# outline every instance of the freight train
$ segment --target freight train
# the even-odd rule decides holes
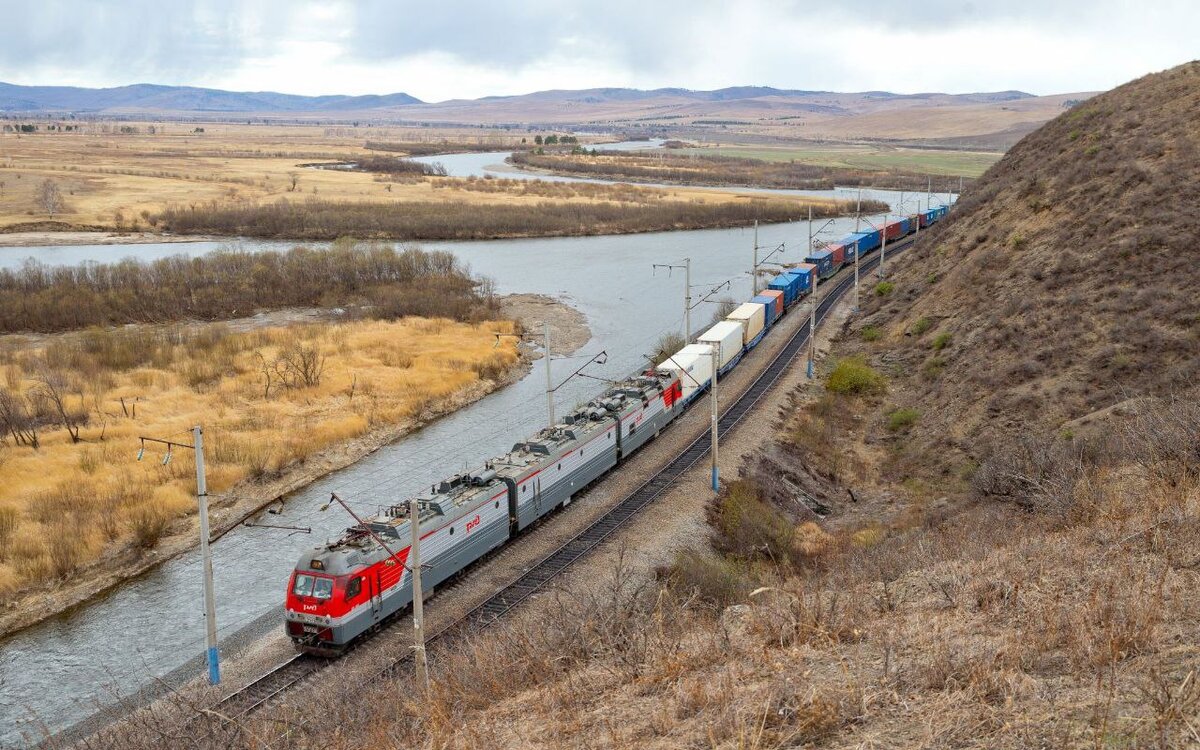
[[[412,523],[418,524],[422,558],[422,588],[427,592],[527,529],[548,513],[570,503],[575,494],[619,466],[621,462],[658,435],[711,384],[715,359],[718,375],[735,367],[746,352],[755,347],[791,308],[844,265],[880,246],[885,235],[890,242],[939,220],[948,209],[941,207],[885,224],[884,229],[852,234],[819,250],[811,250],[805,262],[770,280],[769,287],[657,366],[616,383],[553,425],[515,444],[507,453],[494,457],[475,470],[456,474],[435,484],[416,498],[419,518],[410,518],[410,501],[394,505],[348,529],[337,539],[311,549],[302,555],[288,581],[285,610],[285,630],[299,651],[326,656],[337,655],[351,642],[409,607],[414,597],[408,562]]]

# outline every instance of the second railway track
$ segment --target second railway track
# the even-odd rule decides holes
[[[465,615],[430,636],[428,642],[432,644],[469,629],[485,627],[504,616],[598,546],[671,486],[710,451],[710,437],[706,431],[637,488],[593,522],[509,584],[495,593]],[[298,654],[218,701],[216,713],[231,718],[241,718],[269,704],[337,660]],[[808,325],[802,325],[744,392],[721,412],[718,421],[718,434],[723,436],[740,422],[780,378],[809,341]],[[817,322],[823,322],[833,308],[853,286],[853,276],[847,276],[834,282],[834,287],[817,302]],[[875,252],[860,261],[860,276],[879,265],[879,253]],[[412,660],[412,654],[393,660],[380,674],[392,673]],[[899,253],[908,248],[918,237],[909,237],[888,249],[889,254]]]

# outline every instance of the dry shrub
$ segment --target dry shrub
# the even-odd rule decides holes
[[[798,549],[794,543],[795,531],[791,523],[778,511],[760,498],[758,485],[750,480],[737,480],[726,485],[709,507],[709,521],[717,532],[716,547],[724,554],[740,560],[766,559],[779,565],[789,565]]]
[[[149,262],[127,259],[117,263],[53,268],[34,263],[18,269],[0,270],[0,328],[4,331],[59,331],[123,323],[226,319],[261,308],[352,306],[383,318],[411,315],[443,316],[459,320],[493,319],[497,307],[489,285],[474,277],[448,251],[425,252],[415,247],[398,250],[389,245],[340,241],[321,251],[298,246],[286,252],[218,251],[199,258],[176,256]],[[174,359],[177,344],[209,361],[226,362],[233,352],[222,347],[228,337],[224,329],[211,330],[198,340],[177,332],[144,329],[114,332],[95,327],[80,335],[51,342],[46,354],[49,366],[86,374],[102,371],[121,371],[147,365],[163,368]],[[217,375],[195,364],[196,383],[210,382]],[[383,205],[379,209],[400,216]]]
[[[1163,618],[1164,584],[1163,579],[1152,580],[1123,566],[1114,571],[1115,575],[1093,583],[1084,600],[1062,614],[1066,619],[1064,630],[1068,637],[1067,651],[1079,669],[1103,669],[1114,663],[1155,650],[1156,636]]]
[[[0,561],[7,559],[10,546],[20,524],[19,511],[12,505],[0,505]]]
[[[128,514],[128,525],[135,545],[144,550],[151,549],[156,546],[169,527],[172,520],[172,514],[167,510],[152,503],[146,503],[133,508]]]
[[[716,606],[726,606],[744,600],[754,586],[750,572],[745,564],[718,556],[707,555],[693,550],[681,551],[667,573],[667,579],[671,587],[683,595],[694,595]]]

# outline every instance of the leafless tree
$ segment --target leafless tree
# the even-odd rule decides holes
[[[5,388],[0,388],[0,431],[4,434],[11,434],[16,445],[26,445],[35,449],[39,447],[39,438],[37,430],[37,420],[27,402],[20,394]]]
[[[86,412],[82,413],[67,406],[67,393],[71,384],[63,374],[52,370],[45,370],[37,376],[37,384],[34,390],[34,396],[44,404],[47,411],[52,412],[68,432],[73,443],[78,443],[80,439],[80,428],[86,421]]]
[[[289,390],[316,386],[320,384],[327,359],[316,344],[305,344],[298,340],[294,340],[284,346],[275,358],[268,358],[260,351],[255,352],[263,378],[264,391],[263,398],[269,398],[273,389],[280,387]]]
[[[314,344],[307,345],[297,340],[281,349],[278,360],[284,375],[285,382],[289,388],[312,387],[319,385],[322,377],[326,361],[326,357],[321,353],[318,346]]]
[[[43,210],[52,218],[57,213],[61,211],[64,203],[61,191],[57,183],[49,179],[45,179],[41,184],[38,195],[38,201]]]

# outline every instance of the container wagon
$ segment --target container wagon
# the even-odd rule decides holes
[[[744,336],[742,323],[735,321],[721,320],[697,338],[697,343],[718,347],[719,374],[723,375],[735,366],[740,360],[744,352]]]
[[[807,263],[802,263],[787,272],[800,278],[799,296],[804,297],[812,292],[817,279],[817,266]]]
[[[751,349],[759,343],[765,335],[767,328],[766,318],[770,307],[770,302],[760,303],[752,300],[741,305],[728,315],[725,320],[736,322],[741,326],[743,338],[743,348],[747,350]]]
[[[825,279],[833,275],[837,269],[834,262],[834,254],[829,250],[825,249],[813,250],[805,259],[805,262],[813,265],[817,267],[820,278]]]
[[[782,273],[771,280],[768,285],[768,289],[777,291],[783,293],[783,304],[784,308],[790,307],[792,303],[796,300],[799,294],[799,281],[796,277],[786,273]]]
[[[774,300],[775,310],[775,319],[778,320],[782,315],[786,313],[786,308],[783,303],[783,294],[780,290],[768,289],[762,292],[761,294]]]
[[[778,319],[781,311],[778,309],[779,299],[775,296],[764,293],[755,296],[751,300],[752,303],[760,304],[764,306],[764,325],[768,328],[772,326]]]

